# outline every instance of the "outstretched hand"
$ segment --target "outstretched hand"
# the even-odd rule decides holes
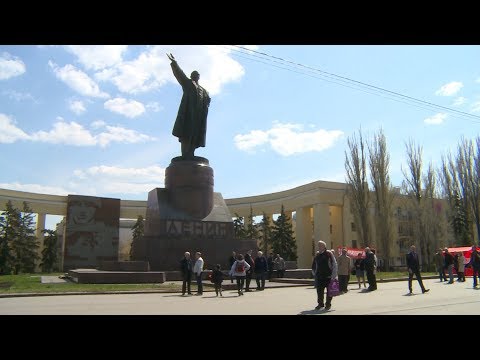
[[[173,55],[173,54],[170,53],[169,55],[167,52],[167,56],[172,62],[175,61],[176,61]]]

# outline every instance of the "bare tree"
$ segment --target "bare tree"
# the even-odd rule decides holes
[[[480,186],[479,182],[480,178],[480,136],[477,136],[476,141],[476,150],[473,140],[462,139],[458,147],[458,158],[457,162],[460,184],[464,193],[468,203],[468,207],[471,211],[472,216],[476,226],[478,240],[480,240]]]
[[[449,217],[456,243],[462,244],[469,243],[474,237],[474,233],[471,224],[475,223],[477,236],[480,240],[480,186],[479,182],[480,178],[480,137],[477,137],[476,142],[462,138],[457,147],[457,153],[454,160],[450,154],[442,158],[441,179],[443,194],[447,197],[449,205]]]
[[[377,239],[382,248],[385,268],[389,270],[390,264],[391,245],[393,241],[393,233],[392,229],[393,217],[393,206],[394,194],[389,175],[389,155],[387,149],[386,138],[381,128],[378,133],[374,135],[373,142],[368,146],[369,152],[370,178],[373,188],[373,194],[375,201],[375,209],[376,213],[375,220]]]
[[[424,191],[424,195],[421,204],[423,207],[422,211],[423,219],[422,218],[424,228],[427,262],[430,266],[430,260],[433,260],[433,254],[438,247],[446,241],[446,227],[447,221],[441,200],[437,188],[437,180],[433,164],[430,162],[426,173],[423,177]]]
[[[367,173],[365,149],[365,145],[360,128],[358,141],[355,134],[347,139],[349,152],[345,152],[346,183],[348,184],[348,188],[347,193],[351,202],[352,210],[357,227],[357,231],[359,235],[360,246],[363,247],[370,244],[370,238],[371,236],[369,226],[368,212],[369,200],[369,188],[367,180]]]
[[[422,188],[422,168],[423,164],[422,155],[422,147],[414,144],[413,140],[409,140],[406,144],[407,161],[408,171],[402,168],[402,172],[404,176],[404,180],[402,183],[402,187],[405,193],[412,201],[408,202],[408,205],[413,216],[413,234],[418,242],[420,249],[420,253],[422,264],[429,263],[430,261],[427,252],[427,241],[426,237],[423,217],[424,199]]]

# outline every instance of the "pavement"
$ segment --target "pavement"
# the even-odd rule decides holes
[[[164,293],[92,294],[61,296],[57,295],[41,296],[7,297],[0,298],[0,315],[160,315],[406,315],[480,315],[480,291],[472,288],[472,279],[468,277],[466,282],[448,284],[437,279],[424,279],[424,285],[431,290],[423,295],[415,279],[413,283],[413,294],[409,294],[406,281],[378,282],[378,290],[370,292],[358,288],[357,284],[349,284],[349,292],[333,298],[331,310],[315,310],[316,303],[316,290],[310,285],[282,286],[275,282],[267,282],[265,291],[253,291],[239,297],[236,290],[225,290],[222,297],[216,297],[214,292],[206,290],[202,296],[183,296],[178,293]]]

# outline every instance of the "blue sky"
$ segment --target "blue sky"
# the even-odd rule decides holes
[[[0,46],[0,188],[61,195],[74,194],[137,200],[146,200],[148,192],[156,187],[164,187],[164,171],[173,157],[180,155],[180,143],[171,133],[182,94],[181,88],[173,76],[166,53],[173,53],[186,75],[197,69],[200,73],[200,84],[208,90],[212,99],[208,117],[206,147],[196,149],[195,155],[207,157],[214,171],[215,191],[228,198],[256,195],[283,190],[318,180],[345,182],[344,162],[347,139],[361,128],[367,139],[383,127],[391,159],[390,174],[394,186],[399,186],[403,178],[401,167],[405,167],[405,142],[411,140],[423,147],[423,160],[438,165],[442,154],[455,149],[462,136],[472,140],[479,134],[480,118],[471,118],[439,107],[413,106],[413,102],[319,72],[323,71],[473,115],[480,115],[480,46],[319,45],[265,46],[251,45],[223,46],[31,46]]]

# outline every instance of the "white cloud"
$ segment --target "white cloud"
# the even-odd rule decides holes
[[[444,85],[439,89],[435,92],[435,95],[444,96],[451,96],[456,94],[463,86],[462,82],[458,82],[454,81],[455,82],[451,82]]]
[[[455,99],[453,103],[453,106],[459,106],[465,103],[467,99],[464,97],[459,97]]]
[[[24,131],[17,127],[12,119],[6,115],[0,113],[0,143],[13,143],[19,140],[28,140],[29,136]]]
[[[58,144],[65,144],[77,146],[92,146],[96,145],[97,141],[93,135],[81,125],[75,122],[67,123],[63,121],[60,121],[53,124],[53,129],[47,132],[43,131],[34,132],[31,136],[31,140],[42,142]]]
[[[76,91],[82,95],[86,96],[102,98],[107,98],[110,96],[106,93],[101,91],[97,84],[86,74],[83,71],[79,70],[72,65],[68,64],[61,68],[57,65],[51,61],[48,62],[50,66],[54,72],[57,78],[61,80],[71,88]]]
[[[244,135],[239,134],[234,137],[234,142],[238,149],[246,151],[250,151],[257,147],[266,143],[269,141],[269,137],[268,133],[260,130],[253,130],[249,133]]]
[[[107,132],[103,132],[95,136],[97,142],[101,147],[105,147],[107,145],[112,142],[129,143],[139,143],[156,140],[154,139],[156,138],[143,134],[136,132],[138,131],[122,128],[123,127],[106,126]]]
[[[113,166],[101,165],[91,167],[85,170],[76,170],[74,174],[80,178],[100,177],[103,178],[107,177],[111,180],[133,181],[141,178],[144,181],[157,181],[165,176],[165,169],[157,165],[155,165],[143,168],[125,168]]]
[[[210,65],[211,66],[207,66],[206,71],[201,72],[201,77],[202,85],[209,91],[210,95],[215,95],[221,92],[221,89],[224,84],[237,81],[246,73],[242,65],[225,53],[226,52],[219,51],[217,47],[207,47]]]
[[[93,121],[90,125],[92,129],[99,129],[99,128],[107,126],[106,125],[106,123],[102,120],[95,120],[97,121]]]
[[[71,145],[76,146],[96,146],[105,147],[111,143],[115,142],[124,143],[138,143],[156,140],[154,138],[140,133],[134,130],[105,125],[103,121],[97,121],[92,124],[94,128],[105,127],[106,131],[95,134],[92,133],[81,125],[75,122],[66,123],[61,117],[59,121],[53,124],[53,128],[48,131],[39,131],[28,134],[16,126],[12,120],[4,114],[0,114],[0,143],[12,143],[21,140],[27,140],[37,142]]]
[[[164,109],[163,106],[159,105],[159,103],[157,102],[151,102],[146,105],[147,109],[149,109],[154,112],[158,112]]]
[[[121,62],[123,53],[127,50],[128,45],[69,45],[65,48],[70,52],[77,56],[79,62],[87,69],[99,70],[117,64]]]
[[[25,73],[26,69],[25,65],[22,60],[17,57],[15,57],[4,51],[0,56],[0,80],[5,80],[17,76],[21,75]]]
[[[145,108],[143,104],[137,101],[133,100],[128,100],[124,98],[117,98],[106,101],[104,104],[105,109],[118,113],[127,117],[132,118],[139,116],[145,112]]]
[[[266,131],[258,130],[254,130],[249,133],[244,135],[240,134],[234,137],[234,142],[238,149],[245,151],[251,151],[264,144],[268,143],[274,151],[284,156],[288,156],[299,153],[303,153],[313,151],[322,151],[334,145],[335,141],[345,134],[339,130],[335,130],[329,131],[321,129],[313,132],[302,132],[303,128],[300,124],[290,124],[274,123],[273,127]]]
[[[126,61],[119,64],[114,67],[98,73],[94,76],[101,81],[110,81],[122,92],[134,94],[157,88],[166,83],[169,76],[169,70],[168,60],[164,51],[162,55],[150,49],[140,54],[137,59],[130,61]]]
[[[477,113],[475,112],[480,112],[480,101],[478,101],[474,102],[471,106],[471,112]]]
[[[65,196],[69,194],[81,194],[95,196],[100,193],[102,197],[108,194],[141,194],[145,195],[151,190],[158,187],[164,187],[164,175],[165,169],[155,165],[143,168],[125,168],[101,165],[89,168],[85,170],[75,170],[72,177],[68,184],[67,188],[62,187],[34,184],[22,184],[18,182],[6,183],[0,183],[0,188],[37,193]]]
[[[122,92],[134,94],[151,90],[162,86],[169,82],[177,84],[172,72],[166,53],[173,53],[183,71],[184,71],[188,78],[194,69],[201,73],[200,84],[207,89],[211,96],[218,94],[223,86],[230,82],[239,80],[244,74],[244,68],[235,60],[230,57],[231,50],[224,47],[210,46],[150,46],[135,59],[130,61],[125,61],[96,73],[95,78],[99,81],[110,81]]]
[[[8,96],[9,98],[19,102],[25,100],[30,100],[36,103],[38,103],[38,102],[30,93],[26,92],[25,93],[16,91],[14,90],[5,90],[1,93],[4,95]]]
[[[36,184],[21,184],[17,182],[12,183],[0,183],[0,188],[8,189],[12,190],[28,192],[44,194],[48,194],[64,196],[69,194],[73,194],[73,192],[65,189],[61,187],[51,186],[47,186]]]
[[[69,102],[69,107],[71,111],[78,115],[79,115],[85,112],[86,110],[86,109],[82,101],[76,100],[75,101],[71,100]]]
[[[117,74],[117,70],[116,70],[113,68],[107,68],[109,69],[104,69],[101,71],[95,73],[94,76],[97,81],[109,81]]]
[[[446,119],[448,115],[444,113],[438,113],[433,116],[425,119],[424,118],[424,123],[433,125],[437,125],[443,123],[445,119]]]
[[[100,193],[122,194],[126,193],[131,194],[143,194],[147,193],[154,188],[164,186],[165,169],[157,165],[154,165],[142,168],[127,168],[114,166],[100,165],[83,170],[77,169],[74,173],[75,178],[74,183],[76,187],[85,188],[94,187]]]

